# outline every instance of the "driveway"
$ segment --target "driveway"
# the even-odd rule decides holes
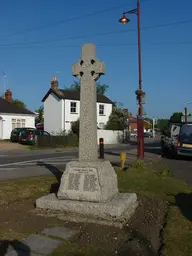
[[[25,150],[25,146],[22,145],[18,143],[14,143],[7,141],[0,141],[0,151],[4,151],[17,150]]]

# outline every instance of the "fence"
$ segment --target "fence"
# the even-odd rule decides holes
[[[78,146],[79,141],[77,135],[60,135],[56,136],[36,136],[36,147],[41,148],[45,148],[50,147],[48,148],[65,147],[74,147]],[[104,144],[117,144],[122,143],[127,141],[127,133],[122,131],[104,130],[99,129],[98,131],[97,129],[97,142],[99,146],[99,139],[102,138],[104,139]]]
[[[65,147],[74,147],[78,146],[78,137],[75,135],[68,135],[66,136],[37,136],[36,139],[36,146],[39,148],[45,148],[50,147],[48,148]]]

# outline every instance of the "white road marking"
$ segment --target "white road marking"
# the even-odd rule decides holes
[[[11,171],[17,169],[16,167],[14,168],[7,167],[3,168],[0,168],[0,172],[3,171]]]
[[[17,162],[9,163],[5,164],[1,164],[0,167],[10,166],[15,165],[21,165],[30,163],[41,162],[49,160],[60,159],[68,159],[66,160],[70,159],[69,160],[72,158],[69,159],[68,157],[69,157],[68,155],[67,158],[66,158],[63,156],[61,157],[47,158],[41,159],[37,159],[25,161]]]
[[[38,167],[38,163],[40,167],[42,163],[42,165],[45,164],[53,164],[51,165],[56,164],[61,164],[66,163],[70,161],[75,161],[78,159],[76,158],[77,159],[69,158],[67,159],[63,159],[63,161],[59,160],[60,159],[56,160],[49,162],[51,161],[42,161],[32,162],[25,164],[27,163],[18,164],[19,166],[23,166],[28,165],[26,166],[33,165],[37,165]]]

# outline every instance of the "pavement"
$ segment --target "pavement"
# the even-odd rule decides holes
[[[78,148],[58,149],[37,150],[7,149],[8,148],[2,149],[1,147],[0,152],[0,180],[5,180],[40,176],[57,174],[59,170],[64,170],[67,162],[78,159]],[[178,160],[161,158],[161,153],[160,140],[157,136],[157,138],[145,138],[145,161],[148,162],[152,161],[154,162],[158,162],[158,165],[166,166],[170,168],[173,172],[175,176],[182,179],[192,186],[192,159],[184,159]],[[110,145],[105,145],[105,159],[111,161],[115,165],[120,165],[120,152],[124,151],[127,155],[127,163],[130,163],[136,160],[137,156],[137,149],[136,140],[132,139],[134,140],[128,144]]]
[[[71,229],[64,227],[54,227],[52,228],[43,230],[40,234],[33,234],[21,241],[17,241],[17,240],[11,243],[9,244],[11,245],[6,244],[7,240],[6,242],[0,242],[0,247],[4,248],[4,252],[3,255],[8,256],[19,255],[44,256],[48,256],[64,242],[72,238],[76,235],[80,233],[78,230]]]

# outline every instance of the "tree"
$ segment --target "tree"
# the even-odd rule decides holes
[[[96,84],[97,88],[97,94],[101,94],[104,95],[107,91],[109,87],[107,84],[102,84],[98,83]],[[74,81],[72,85],[70,86],[65,86],[64,88],[67,90],[80,90],[80,82],[78,81]]]
[[[21,108],[26,108],[26,107],[25,103],[20,100],[16,99],[13,99],[12,101],[12,105],[13,104]]]
[[[181,118],[183,114],[181,113],[183,112],[174,112],[170,118],[170,121],[173,122],[181,122]]]
[[[118,107],[117,104],[114,104],[112,110],[112,112],[110,116],[106,126],[105,128],[108,130],[124,130],[128,125],[128,111],[126,111],[123,109]]]
[[[79,138],[79,125],[80,127],[79,118],[78,120],[73,122],[71,128],[72,132],[78,136]]]
[[[44,108],[45,107],[41,106],[39,108],[34,111],[39,114],[38,115],[36,118],[36,123],[39,123],[44,122]]]
[[[163,135],[167,135],[166,134],[168,130],[168,128],[169,120],[167,119],[158,119],[157,122],[157,127]]]

